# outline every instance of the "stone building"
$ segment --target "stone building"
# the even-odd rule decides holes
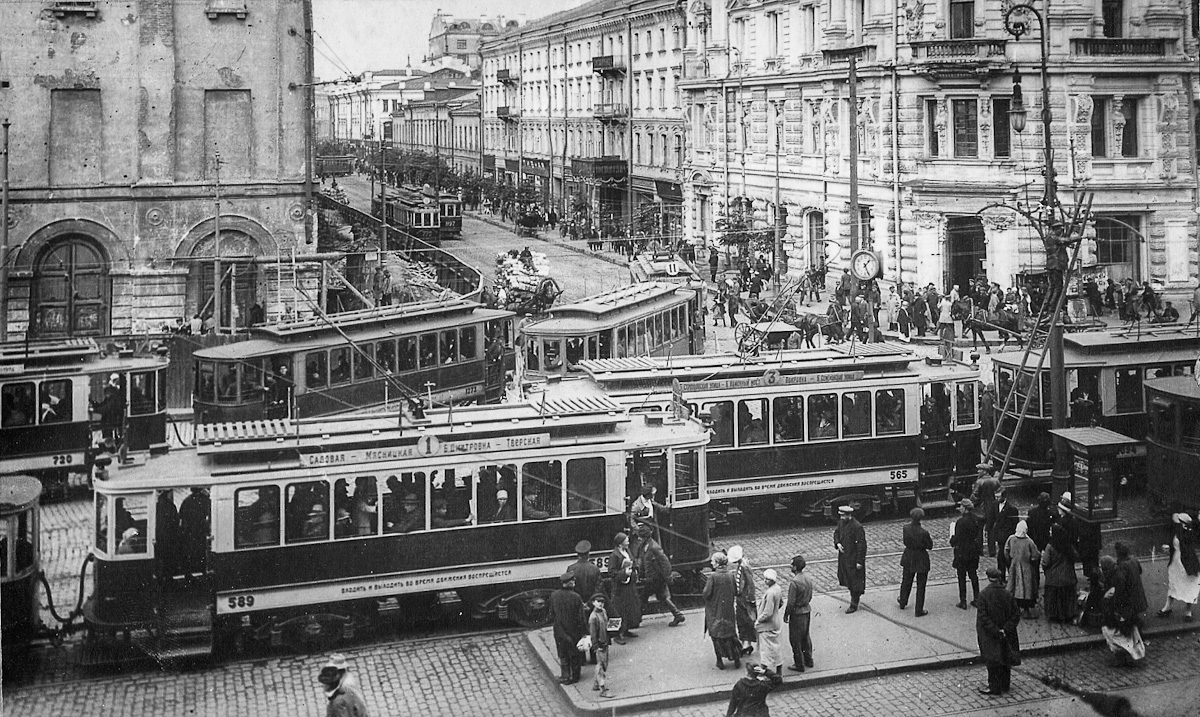
[[[443,14],[439,11],[432,20],[430,31],[427,60],[432,63],[440,62],[444,58],[452,58],[474,71],[478,71],[482,63],[480,48],[481,44],[496,37],[502,32],[520,25],[520,20],[501,17],[475,18],[458,18]]]
[[[660,230],[678,229],[685,161],[685,126],[682,94],[684,39],[681,5],[671,0],[599,0],[536,20],[484,44],[481,103],[484,149],[484,173],[514,181],[530,181],[539,189],[545,204],[570,217],[574,206],[593,227],[624,231],[639,206],[654,205],[659,208]]]
[[[421,152],[443,159],[456,172],[480,172],[480,122],[478,88],[447,87],[427,90],[423,99],[411,101],[393,116],[397,149]]]
[[[53,337],[120,334],[158,327],[179,317],[212,310],[215,254],[223,257],[222,325],[245,324],[255,304],[267,312],[279,307],[292,285],[292,259],[315,251],[306,230],[306,84],[311,72],[304,34],[310,15],[309,1],[265,0],[248,4],[240,0],[162,1],[129,4],[112,0],[48,0],[42,3],[0,2],[0,26],[4,35],[0,115],[11,120],[11,191],[7,325],[10,337]],[[216,233],[218,178],[220,238]]]
[[[404,88],[415,79],[425,78],[429,73],[425,70],[408,67],[400,69],[387,69],[363,72],[356,80],[325,87],[324,93],[329,109],[333,141],[354,145],[388,139],[385,126],[393,112],[397,111],[410,97],[405,95]]]
[[[839,274],[852,250],[869,247],[884,256],[885,278],[947,287],[980,276],[1009,287],[1023,274],[1043,269],[1042,242],[1018,209],[1035,210],[1043,187],[1039,28],[1034,17],[1019,40],[1006,31],[1001,0],[903,0],[747,1],[695,0],[687,5],[686,94],[691,149],[684,191],[686,234],[696,242],[712,240],[716,219],[737,202],[752,207],[759,227],[783,223],[787,266],[796,273],[829,256],[829,268]],[[1194,109],[1196,36],[1189,5],[1166,0],[1065,0],[1053,4],[1048,22],[1051,131],[1060,200],[1070,207],[1074,189],[1094,192],[1095,221],[1083,256],[1085,272],[1100,278],[1156,281],[1175,293],[1194,285],[1197,272]],[[1029,123],[1022,134],[1009,128],[1014,75],[1020,70]],[[850,215],[850,134],[856,132],[859,217]],[[849,103],[848,52],[857,54],[857,113]],[[850,227],[858,222],[859,246],[851,246]]]

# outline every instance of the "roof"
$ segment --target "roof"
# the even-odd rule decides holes
[[[651,315],[666,308],[686,303],[694,297],[695,292],[675,284],[647,282],[631,284],[569,304],[565,304],[552,308],[547,317],[529,323],[522,330],[529,335],[538,335],[600,330],[606,325],[616,325],[643,315]]]
[[[1081,427],[1075,428],[1052,429],[1050,433],[1086,447],[1092,447],[1137,444],[1142,442],[1106,428],[1098,427]]]
[[[1168,395],[1200,401],[1200,385],[1195,376],[1173,376],[1162,378],[1145,380],[1143,384],[1145,388],[1161,392]]]
[[[1064,359],[1066,367],[1146,365],[1160,363],[1192,362],[1200,352],[1200,336],[1195,329],[1189,330],[1184,327],[1088,331],[1065,334],[1063,339]],[[1015,366],[1021,364],[1021,351],[993,355],[992,362],[1005,366]],[[1031,351],[1025,366],[1030,371],[1036,368],[1041,349]],[[1047,362],[1042,369],[1049,368]]]

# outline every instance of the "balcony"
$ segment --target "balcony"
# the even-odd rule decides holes
[[[516,74],[512,73],[510,69],[498,69],[496,75],[497,81],[503,84],[517,84],[518,78]]]
[[[235,17],[240,20],[244,20],[247,16],[248,12],[245,0],[207,0],[206,5],[206,15],[211,20],[215,19],[223,15],[230,15]]]
[[[594,56],[591,60],[591,65],[593,72],[603,75],[612,74],[625,74],[625,68],[620,58],[610,55]]]
[[[1175,38],[1071,38],[1070,45],[1072,56],[1119,57],[1164,57],[1173,52],[1176,42]]]
[[[514,121],[520,118],[520,111],[509,106],[500,106],[496,108],[496,114],[497,118],[507,121]]]
[[[594,105],[593,114],[594,118],[603,122],[620,122],[629,117],[629,109],[627,105],[619,103],[598,103]]]
[[[968,38],[962,39],[919,41],[909,43],[915,71],[931,80],[960,79],[981,79],[1007,70],[1006,39]]]
[[[51,4],[50,9],[56,18],[62,18],[70,14],[75,14],[82,15],[87,18],[95,18],[98,12],[97,5],[98,3],[92,0],[59,0]]]

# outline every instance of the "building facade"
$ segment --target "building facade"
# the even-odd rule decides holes
[[[853,250],[869,247],[884,256],[885,279],[948,287],[980,276],[1009,287],[1023,274],[1042,271],[1045,259],[1040,238],[1019,210],[1036,210],[1043,184],[1039,29],[1033,17],[1018,40],[1006,31],[1001,0],[942,0],[938,2],[863,0],[811,2],[697,0],[688,5],[685,94],[690,130],[688,175],[684,186],[686,233],[694,242],[713,240],[717,217],[738,204],[752,208],[758,226],[782,225],[787,268],[796,273],[825,261],[838,275]],[[1095,219],[1082,257],[1085,273],[1104,279],[1160,282],[1171,293],[1193,286],[1197,274],[1195,106],[1195,24],[1187,5],[1161,0],[1065,0],[1054,4],[1048,19],[1051,134],[1060,200],[1070,207],[1074,190],[1093,192]],[[1020,70],[1029,124],[1021,134],[1009,128],[1015,75]],[[850,212],[850,162],[856,161],[859,215]],[[857,57],[856,109],[850,104],[849,53]],[[850,132],[857,134],[857,156],[851,159]]]
[[[520,20],[501,17],[477,18],[457,18],[439,13],[432,20],[429,36],[428,54],[427,61],[436,63],[445,58],[453,58],[473,71],[478,71],[482,65],[481,44],[498,36],[503,32],[520,26]]]
[[[405,85],[415,78],[422,78],[430,74],[424,70],[408,67],[401,69],[388,69],[364,72],[357,80],[325,87],[325,95],[329,110],[332,137],[334,141],[355,145],[385,139],[385,123],[389,121],[391,114],[399,109],[407,99],[404,92]]]
[[[214,257],[222,257],[221,325],[244,325],[254,305],[268,312],[285,301],[293,281],[276,268],[280,257],[301,257],[316,250],[306,229],[306,171],[307,89],[311,71],[303,32],[289,35],[288,28],[305,29],[311,14],[308,1],[270,0],[250,4],[228,1],[129,3],[98,0],[92,2],[2,3],[0,11],[5,41],[0,113],[11,120],[7,316],[8,336],[31,338],[123,334],[214,310]]]
[[[595,229],[618,234],[629,230],[637,213],[649,207],[658,233],[681,232],[682,183],[684,179],[686,126],[681,87],[686,36],[679,4],[668,0],[599,0],[537,20],[483,45],[483,87],[481,95],[485,173],[513,182],[532,182],[540,191],[545,205],[569,217],[575,215]]]
[[[393,124],[396,138],[395,147],[404,151],[415,151],[442,158],[455,172],[479,174],[481,153],[479,97],[478,89],[443,88],[426,91],[424,99],[407,103],[399,112],[393,115]]]

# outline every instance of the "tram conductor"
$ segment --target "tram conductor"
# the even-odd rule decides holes
[[[839,584],[848,588],[851,599],[849,607],[845,611],[846,615],[858,611],[860,598],[865,591],[865,562],[867,547],[864,528],[854,517],[852,506],[842,504],[839,508],[839,523],[834,533],[834,543],[838,553],[838,574]]]

